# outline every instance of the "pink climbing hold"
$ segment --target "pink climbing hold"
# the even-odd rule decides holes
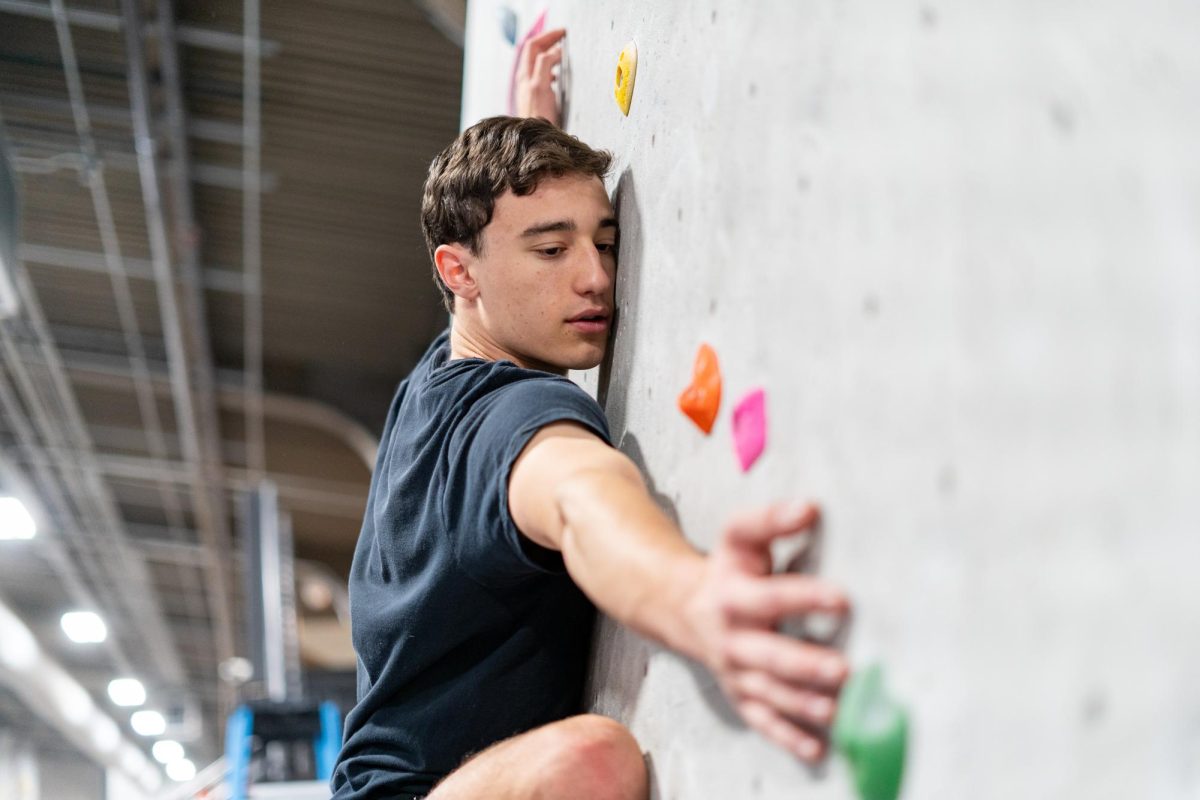
[[[749,391],[738,403],[733,412],[733,432],[736,450],[742,471],[748,472],[765,448],[766,432],[765,391],[760,388]]]

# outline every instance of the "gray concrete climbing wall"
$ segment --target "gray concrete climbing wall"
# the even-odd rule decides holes
[[[1200,5],[1165,0],[860,2],[856,0],[733,2],[563,0],[549,3],[548,23],[570,28],[567,128],[617,155],[611,183],[623,230],[618,287],[619,319],[611,367],[576,376],[603,400],[621,447],[643,465],[662,501],[698,546],[708,546],[733,510],[780,497],[816,497],[828,512],[821,573],[848,586],[858,605],[848,649],[856,663],[879,658],[914,716],[906,798],[1196,798],[1200,791],[1200,312]],[[812,773],[740,727],[707,678],[681,659],[607,625],[597,638],[593,706],[628,723],[651,756],[657,798],[852,797],[843,763]],[[502,37],[497,2],[474,0],[469,14],[464,124],[504,109],[512,50]],[[701,341],[717,349],[725,376],[725,402],[712,437],[704,437],[674,407]],[[770,435],[765,454],[748,475],[739,471],[731,445],[731,401],[757,385],[766,388]],[[617,53],[631,40],[640,56],[631,114],[622,116],[611,96]],[[523,32],[543,4],[512,2]]]

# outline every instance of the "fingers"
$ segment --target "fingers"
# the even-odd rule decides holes
[[[545,31],[532,38],[526,44],[525,46],[536,53],[544,52],[559,42],[566,34],[566,28],[558,28]]]
[[[741,700],[749,700],[761,703],[790,719],[823,728],[832,724],[836,708],[836,701],[828,694],[781,681],[762,671],[751,670],[739,672],[730,681],[730,689]]]
[[[732,619],[764,623],[772,625],[787,617],[816,612],[821,612],[841,616],[847,614],[851,606],[848,597],[834,586],[811,576],[787,574],[748,578],[739,576],[731,577],[722,589],[721,605],[724,612]]]
[[[552,68],[562,62],[562,49],[557,47],[537,56],[530,77],[530,83],[532,88],[545,88],[551,85],[553,79]]]
[[[548,51],[566,35],[566,29],[559,28],[544,32],[530,39],[525,43],[520,56],[520,74],[524,76],[530,76],[533,71],[537,57]]]
[[[730,632],[726,638],[722,654],[729,666],[740,669],[764,672],[778,680],[796,684],[804,684],[817,689],[835,691],[840,688],[849,671],[848,663],[841,654],[829,648],[801,641],[770,631],[747,629]]]
[[[820,517],[820,511],[816,505],[809,503],[778,503],[766,508],[744,513],[735,517],[727,524],[724,534],[725,541],[733,546],[743,548],[748,547],[759,548],[778,538],[810,530],[814,528]]]
[[[824,756],[825,744],[821,739],[786,718],[766,704],[755,700],[744,700],[738,704],[738,710],[745,721],[769,739],[807,762],[817,762]]]
[[[562,55],[561,49],[556,48],[537,57],[534,67],[534,72],[527,81],[522,81],[517,105],[518,115],[528,117],[541,117],[557,126],[560,122],[560,113],[557,96],[553,88],[552,68],[561,61]]]
[[[556,29],[541,34],[529,40],[522,49],[517,80],[517,93],[515,109],[518,116],[544,118],[556,125],[560,123],[558,101],[553,89],[553,69],[562,62],[563,54],[560,42],[565,34],[565,29]]]

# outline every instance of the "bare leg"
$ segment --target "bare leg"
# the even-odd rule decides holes
[[[503,741],[471,758],[441,782],[429,796],[429,800],[628,800],[647,800],[649,793],[645,763],[637,742],[625,727],[604,716],[586,714],[555,722]]]

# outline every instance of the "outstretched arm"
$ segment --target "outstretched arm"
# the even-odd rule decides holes
[[[623,624],[698,661],[711,670],[746,723],[805,760],[814,761],[824,756],[825,730],[834,718],[837,693],[849,669],[839,652],[777,633],[777,626],[785,618],[811,612],[846,613],[850,603],[839,590],[810,576],[772,573],[770,543],[777,538],[811,531],[819,512],[812,505],[781,505],[740,516],[729,524],[710,555],[699,554],[651,498],[636,464],[582,427],[569,422],[545,426],[526,447],[513,467],[508,487],[510,511],[521,533],[541,545],[561,551],[571,577],[598,607]]]

